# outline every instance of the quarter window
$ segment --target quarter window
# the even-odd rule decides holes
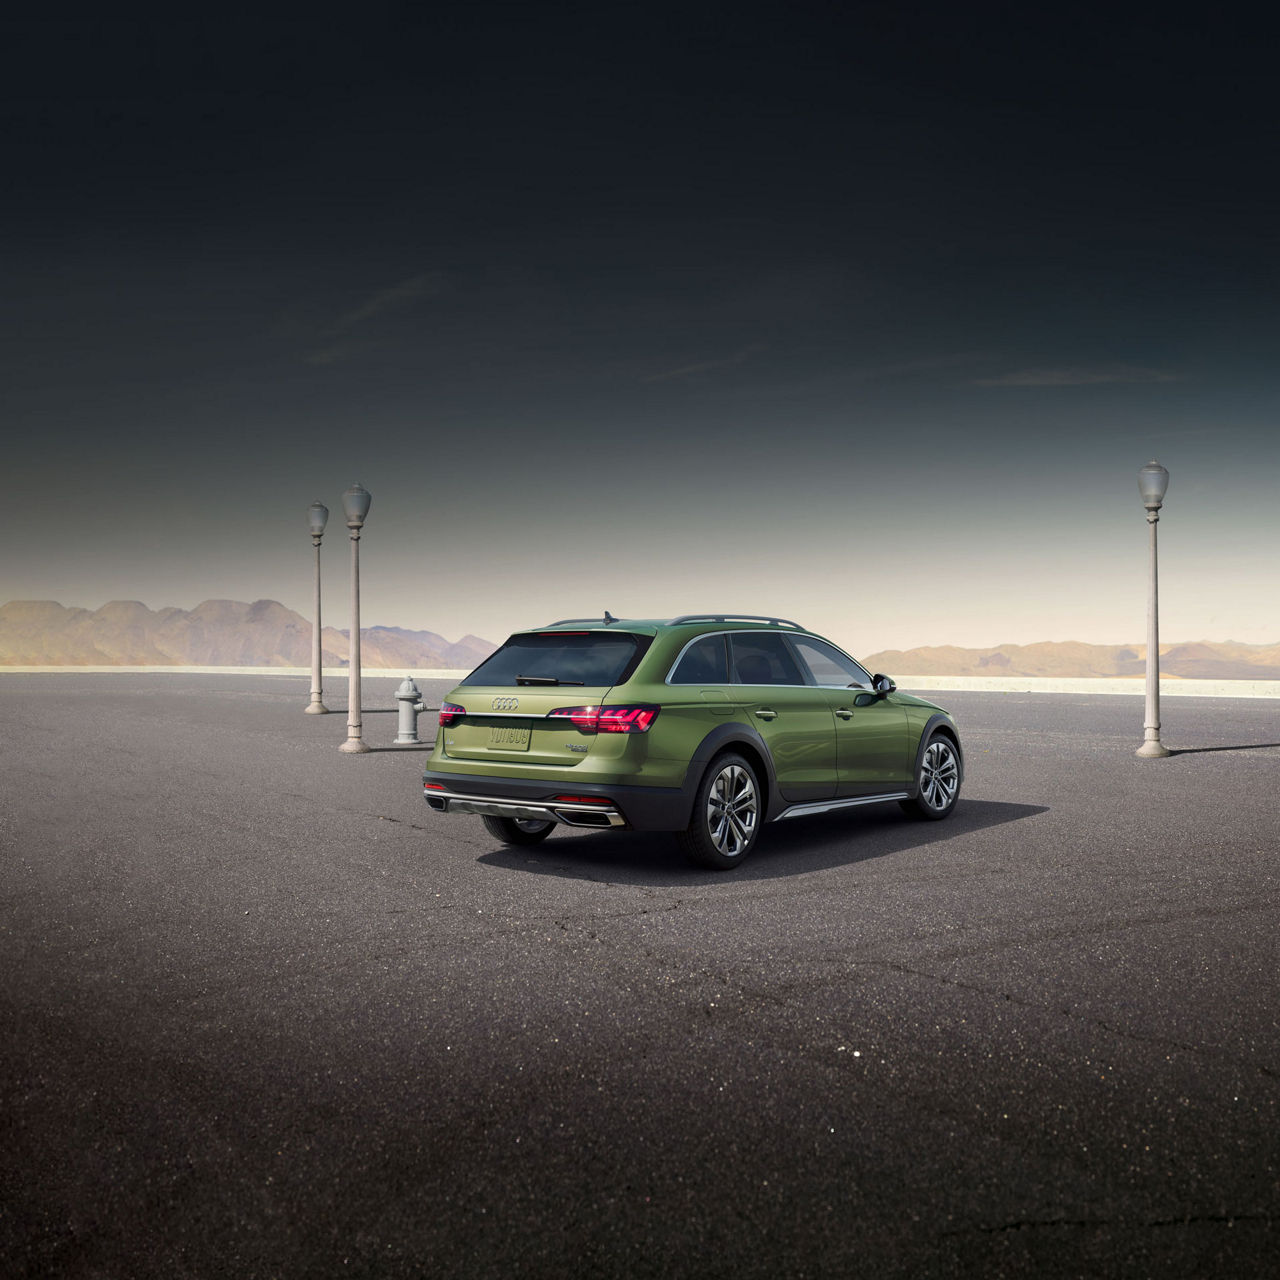
[[[803,686],[806,682],[787,647],[782,635],[763,632],[743,632],[730,635],[732,658],[732,678],[735,683],[750,685],[786,685]]]
[[[846,687],[854,683],[871,686],[871,675],[857,663],[830,644],[813,638],[792,636],[790,641],[797,651],[800,658],[812,675],[815,683],[822,686]]]
[[[701,637],[688,646],[670,676],[670,684],[722,684],[728,682],[726,645],[723,633]]]

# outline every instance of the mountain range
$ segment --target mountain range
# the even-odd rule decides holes
[[[0,607],[0,666],[202,666],[309,667],[311,659],[311,623],[276,601],[207,600],[190,611],[172,607],[152,610],[138,601],[113,601],[94,611],[49,601],[12,601]],[[1067,641],[977,649],[943,646],[881,651],[860,659],[869,669],[897,676],[1131,677],[1145,675],[1145,646],[1106,646]],[[471,634],[454,643],[431,631],[377,626],[361,629],[362,667],[406,670],[473,669],[498,646]],[[1280,645],[1249,645],[1228,641],[1170,644],[1161,646],[1161,676],[1208,679],[1280,679]],[[348,633],[328,626],[322,630],[322,657],[325,666],[343,666],[348,660]]]
[[[861,660],[870,670],[907,675],[1061,677],[1129,677],[1146,675],[1146,645],[1110,646],[1067,641],[973,649],[946,646],[880,651]],[[1280,644],[1262,645],[1208,641],[1160,646],[1160,676],[1195,679],[1280,679]]]
[[[153,611],[138,601],[113,601],[94,611],[49,601],[12,601],[0,607],[0,666],[34,665],[47,666],[251,666],[310,667],[312,623],[273,599],[250,603],[209,599],[190,611],[170,607]],[[405,669],[473,669],[498,646],[471,634],[454,643],[433,632],[390,627],[361,628],[361,667]],[[322,629],[322,660],[325,666],[346,665],[349,649],[348,632],[326,627]]]

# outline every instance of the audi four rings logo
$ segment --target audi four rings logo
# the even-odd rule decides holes
[[[515,697],[498,697],[493,699],[492,704],[492,709],[496,711],[509,711],[516,710],[519,705],[519,699]]]

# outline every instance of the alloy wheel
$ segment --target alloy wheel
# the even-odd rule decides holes
[[[706,814],[709,834],[716,849],[726,857],[736,857],[750,844],[759,815],[759,800],[754,781],[747,769],[732,763],[717,775],[708,793]]]
[[[927,746],[921,765],[920,782],[920,795],[923,802],[936,812],[947,809],[955,798],[959,785],[959,763],[955,752],[949,741],[938,737]]]

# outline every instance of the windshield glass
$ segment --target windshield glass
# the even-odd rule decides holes
[[[514,687],[524,681],[540,684],[567,684],[587,686],[611,686],[617,683],[637,652],[637,638],[629,633],[586,632],[521,634],[512,637],[463,681],[463,685]]]

